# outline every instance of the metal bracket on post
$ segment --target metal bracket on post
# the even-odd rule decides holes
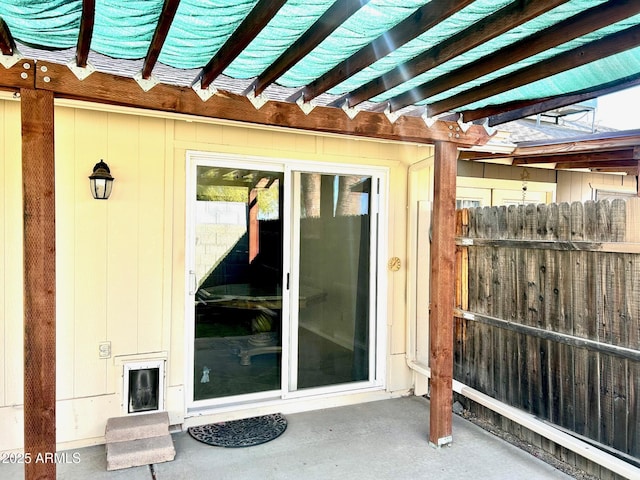
[[[437,444],[430,442],[428,444],[434,448],[440,448],[444,446],[448,446],[452,444],[453,440],[452,436],[444,436],[446,437],[438,438],[437,443]]]
[[[192,88],[196,94],[200,97],[204,103],[217,93],[218,90],[211,84],[205,89],[201,89],[201,78],[195,83],[193,84]]]
[[[484,129],[486,131],[487,135],[492,136],[496,133],[496,129],[490,126],[489,125],[489,121],[487,118],[481,125]]]
[[[78,79],[82,81],[96,71],[94,66],[87,62],[86,67],[79,67],[76,63],[75,59],[66,64],[67,66]]]
[[[384,111],[384,113],[388,120],[393,124],[401,115],[399,112],[391,112],[391,107],[390,103],[387,103],[387,105]]]
[[[10,69],[12,67],[17,63],[23,58],[24,58],[15,47],[12,55],[5,55],[0,53],[0,62],[6,69]]]
[[[268,99],[265,95],[261,94],[257,95],[255,93],[255,89],[252,89],[246,96],[253,105],[256,110],[258,110],[267,103]]]
[[[142,78],[142,70],[133,77],[135,81],[139,84],[143,91],[147,92],[159,83],[160,83],[158,79],[151,74],[148,79]]]
[[[427,127],[427,128],[431,128],[435,123],[437,120],[437,118],[428,116],[428,112],[426,106],[421,116],[421,117],[425,123]]]
[[[469,129],[471,126],[471,124],[469,123],[465,123],[463,120],[463,116],[461,113],[460,116],[457,121],[458,124],[463,133],[466,133]]]
[[[300,97],[296,100],[296,104],[298,105],[305,115],[309,115],[309,113],[318,105],[313,100],[309,102],[305,102],[304,99],[304,95],[300,95]]]
[[[359,112],[359,111],[360,110],[355,107],[349,107],[348,100],[347,101],[346,99],[341,108],[347,115],[351,120],[353,120]]]

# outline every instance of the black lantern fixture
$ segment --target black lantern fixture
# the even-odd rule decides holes
[[[102,160],[94,166],[92,175],[89,176],[91,193],[94,199],[108,199],[111,193],[114,179],[111,175],[108,165]]]

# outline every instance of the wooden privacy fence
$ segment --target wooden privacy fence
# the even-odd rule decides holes
[[[497,399],[615,450],[628,460],[640,459],[640,252],[638,216],[628,219],[629,210],[637,210],[637,205],[615,200],[609,201],[464,209],[457,212],[457,283],[454,358],[454,378]]]

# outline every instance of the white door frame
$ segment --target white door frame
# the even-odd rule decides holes
[[[186,187],[185,292],[185,374],[185,416],[221,407],[244,406],[248,403],[347,393],[357,393],[366,390],[382,390],[385,386],[387,353],[387,288],[384,268],[387,249],[387,239],[383,227],[388,224],[387,217],[388,179],[389,169],[384,167],[330,163],[192,151],[186,151]],[[197,166],[216,166],[284,172],[283,217],[283,244],[282,347],[281,390],[204,400],[193,401],[195,317],[193,302],[196,288],[194,271],[195,257],[195,203]],[[295,390],[295,377],[292,384],[291,372],[297,372],[297,347],[296,333],[298,324],[297,311],[292,298],[297,302],[298,282],[293,280],[291,273],[299,268],[298,248],[292,240],[299,231],[299,214],[296,221],[296,190],[299,186],[294,185],[293,176],[300,173],[318,173],[342,175],[362,174],[372,177],[372,191],[371,212],[371,261],[370,283],[372,290],[369,307],[371,314],[369,356],[369,381],[365,381],[300,390]],[[286,293],[287,281],[291,287]]]

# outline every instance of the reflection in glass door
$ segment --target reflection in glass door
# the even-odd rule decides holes
[[[296,367],[288,385],[291,390],[329,386],[369,380],[372,367],[371,334],[371,242],[372,178],[368,176],[309,173],[296,173],[294,179],[298,186],[294,191],[300,192],[294,208],[295,222],[293,243],[298,269],[291,310],[297,311],[297,326],[292,343],[297,343],[296,360],[291,364]]]
[[[379,353],[385,342],[375,328],[380,299],[376,294],[379,256],[377,241],[379,177],[374,169],[314,172],[294,169],[290,165],[221,160],[196,159],[191,164],[189,189],[188,310],[190,341],[189,389],[190,403],[195,408],[260,400],[321,394],[380,386],[385,361]]]
[[[199,165],[196,169],[195,211],[194,254],[193,270],[189,272],[195,312],[195,329],[193,355],[193,401],[279,390],[281,386],[283,241],[283,205],[282,201],[283,173]]]

